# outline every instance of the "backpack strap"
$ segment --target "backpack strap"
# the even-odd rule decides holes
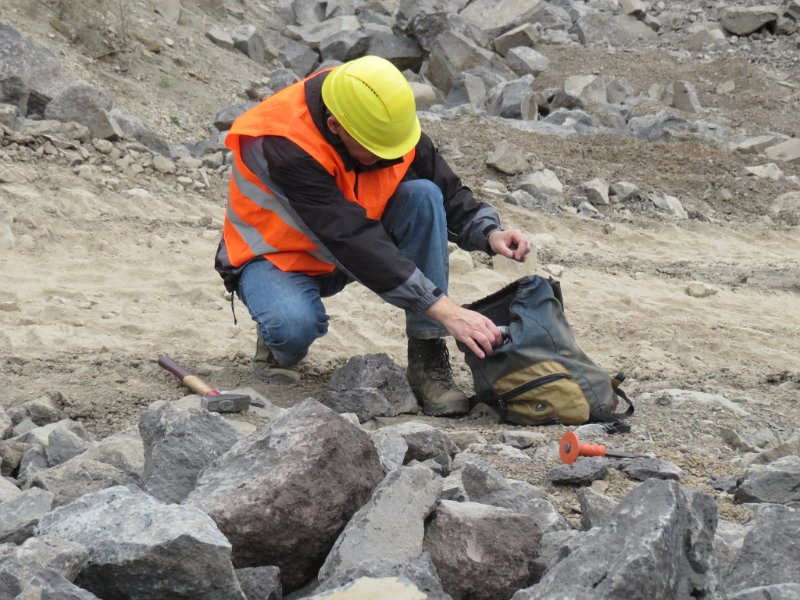
[[[468,398],[469,405],[472,410],[478,403],[483,403],[490,407],[500,415],[506,414],[507,409],[507,405],[502,396],[493,390],[493,389],[489,388],[481,392],[475,394]]]
[[[631,417],[634,413],[635,408],[632,402],[625,392],[620,387],[625,378],[624,373],[618,372],[611,380],[613,390],[616,395],[624,400],[628,406],[625,412],[611,414],[606,417],[599,417],[598,420],[603,422],[605,431],[610,434],[619,433],[628,433],[631,429],[630,425],[625,421]]]

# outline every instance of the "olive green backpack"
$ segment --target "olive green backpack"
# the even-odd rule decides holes
[[[521,425],[540,425],[552,423],[576,425],[591,421],[608,423],[610,430],[621,428],[621,421],[633,414],[633,405],[619,386],[625,376],[620,373],[613,378],[590,359],[579,347],[564,314],[560,282],[534,275],[521,278],[492,295],[466,306],[490,318],[504,333],[504,343],[482,360],[462,344],[458,343],[472,372],[476,394],[469,400],[472,406],[482,402],[498,411],[503,421]],[[625,413],[615,413],[619,397],[629,405]]]

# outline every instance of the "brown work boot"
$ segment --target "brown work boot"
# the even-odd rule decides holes
[[[408,342],[408,359],[407,378],[425,414],[432,416],[459,416],[467,413],[469,409],[468,397],[455,385],[449,359],[449,355],[445,341],[441,339],[422,340],[410,338]]]
[[[260,380],[269,383],[287,384],[296,383],[300,380],[300,374],[292,368],[280,365],[268,347],[262,342],[260,338],[257,338],[257,346],[255,355],[252,362],[252,373]]]

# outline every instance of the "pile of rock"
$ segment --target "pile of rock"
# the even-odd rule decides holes
[[[146,409],[137,427],[96,442],[78,422],[64,418],[59,397],[43,397],[0,412],[0,598],[30,597],[89,598],[195,597],[256,599],[357,597],[454,599],[675,597],[790,597],[799,590],[796,565],[799,531],[800,433],[787,440],[752,438],[727,430],[725,440],[745,453],[739,460],[745,472],[738,480],[714,483],[754,509],[754,517],[744,526],[718,519],[713,496],[677,484],[684,474],[678,466],[651,458],[631,460],[592,458],[550,469],[550,483],[576,487],[582,519],[577,527],[569,526],[545,488],[504,477],[480,457],[495,453],[509,460],[554,462],[558,450],[541,431],[506,430],[501,444],[491,444],[475,430],[443,431],[420,421],[396,422],[384,416],[417,410],[407,400],[407,384],[401,370],[382,354],[357,357],[333,378],[328,402],[342,415],[311,398],[286,411],[263,400],[249,410],[270,422],[261,427],[201,410],[196,395],[177,402],[156,402]],[[643,482],[619,502],[603,494],[609,468]],[[658,392],[659,403],[716,402],[722,408],[744,410],[720,397],[691,398],[682,389]],[[598,436],[596,424],[578,428],[582,436]]]

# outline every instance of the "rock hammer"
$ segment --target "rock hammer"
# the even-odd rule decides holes
[[[209,411],[223,413],[242,412],[249,408],[251,400],[247,394],[224,392],[214,389],[197,376],[194,375],[178,364],[170,356],[163,355],[158,358],[158,365],[173,375],[192,391],[201,396],[201,407]]]

